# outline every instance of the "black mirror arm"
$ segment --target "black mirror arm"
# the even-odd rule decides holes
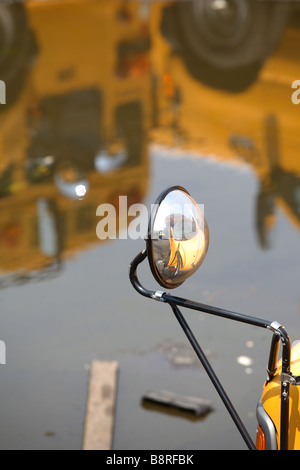
[[[165,292],[155,291],[149,290],[142,286],[137,276],[137,267],[147,258],[147,250],[145,249],[134,258],[130,264],[129,275],[130,281],[137,292],[146,297],[151,298],[156,300],[160,300],[172,305],[172,304],[190,309],[195,310],[233,320],[246,323],[263,328],[270,328],[272,323],[271,321],[265,320],[219,308],[201,303],[197,302],[174,296]]]
[[[130,264],[129,275],[130,281],[135,290],[140,294],[148,298],[154,298],[155,292],[147,289],[143,287],[138,279],[136,272],[137,270],[138,265],[142,263],[145,259],[147,256],[147,250],[145,249],[139,253],[132,261]]]

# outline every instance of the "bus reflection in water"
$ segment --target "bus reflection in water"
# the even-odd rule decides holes
[[[1,5],[2,18],[7,17],[15,27],[13,43],[16,47],[16,54],[9,59],[0,54],[0,70],[5,74],[9,66],[16,74],[6,74],[10,94],[7,105],[0,110],[0,204],[1,208],[0,229],[1,272],[0,287],[56,276],[62,268],[64,259],[83,249],[100,242],[96,235],[96,207],[103,202],[115,204],[118,211],[118,195],[127,195],[129,204],[143,201],[148,189],[149,167],[146,134],[151,114],[151,77],[149,63],[150,40],[148,22],[140,15],[137,7],[131,8],[130,21],[124,16],[123,2],[116,2],[108,8],[103,8],[103,2],[66,0],[63,4],[34,2],[15,5]]]
[[[291,84],[299,75],[299,14],[289,2],[260,2],[246,1],[232,3],[227,1],[149,2],[90,0],[65,0],[59,3],[31,0],[24,3],[0,5],[0,26],[5,46],[0,48],[0,76],[7,86],[7,104],[0,107],[0,222],[1,286],[56,274],[61,270],[65,258],[100,241],[96,235],[96,208],[103,202],[118,205],[118,195],[128,195],[128,204],[143,201],[149,189],[149,144],[169,149],[176,147],[184,156],[191,153],[200,159],[213,155],[215,162],[221,161],[237,167],[245,165],[253,169],[258,181],[255,223],[259,245],[264,249],[269,246],[278,206],[299,230],[300,224],[300,165],[298,156],[299,110],[291,101]]]

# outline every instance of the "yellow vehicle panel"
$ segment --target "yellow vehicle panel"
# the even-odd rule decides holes
[[[263,407],[273,421],[277,431],[277,439],[278,447],[279,449],[280,435],[280,422],[281,382],[280,378],[281,370],[281,360],[278,363],[278,368],[274,377],[264,388],[262,398]],[[289,446],[289,450],[300,450],[300,407],[299,398],[300,386],[290,385],[290,401],[289,424],[289,431],[288,436]],[[295,376],[300,376],[300,341],[292,347],[291,364],[291,373]]]

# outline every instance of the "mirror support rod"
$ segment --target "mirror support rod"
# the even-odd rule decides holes
[[[176,305],[170,304],[171,307],[179,323],[193,348],[200,361],[217,391],[224,404],[232,418],[239,431],[245,442],[249,450],[257,450],[245,427],[235,409],[229,398],[223,388],[210,364],[206,356],[195,337],[184,317]]]
[[[185,299],[177,297],[164,293],[160,299],[170,304],[173,309],[174,305],[180,306],[229,319],[272,330],[281,339],[282,349],[282,371],[286,376],[290,376],[291,353],[291,346],[290,339],[285,329],[279,324],[258,318],[253,317],[207,305],[195,302]],[[281,411],[280,426],[281,430],[280,435],[280,450],[288,450],[289,407],[290,385],[288,381],[282,380],[281,387]],[[271,347],[271,351],[269,361],[274,364],[277,359],[278,349],[275,345],[275,340],[273,335]]]
[[[179,306],[211,314],[225,318],[249,324],[260,327],[267,328],[271,326],[272,322],[258,318],[238,313],[208,305],[196,302],[164,293],[163,298],[165,302],[175,304]]]

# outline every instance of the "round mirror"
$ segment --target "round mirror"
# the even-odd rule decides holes
[[[163,192],[158,198],[153,208],[149,223],[147,243],[147,252],[150,265],[153,274],[158,283],[163,287],[172,288],[178,287],[200,267],[204,260],[208,249],[209,241],[209,232],[207,223],[204,215],[203,206],[197,205],[186,190],[178,185]]]

